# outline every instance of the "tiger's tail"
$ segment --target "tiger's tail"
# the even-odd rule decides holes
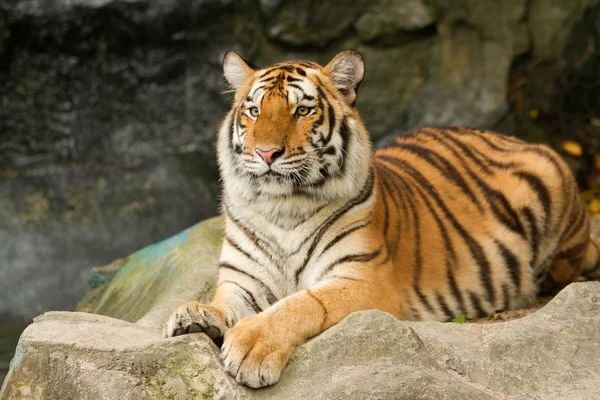
[[[582,276],[584,278],[587,280],[600,280],[600,243],[595,239],[590,237],[587,249]]]

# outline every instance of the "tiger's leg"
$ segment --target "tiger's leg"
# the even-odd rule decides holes
[[[262,313],[242,320],[226,333],[221,355],[226,371],[235,378],[237,382],[255,388],[271,385],[277,382],[295,346],[324,331],[353,312],[370,309],[378,309],[390,312],[402,319],[399,294],[383,288],[381,282],[377,285],[374,279],[337,279],[324,280],[312,288],[295,294],[280,301]]]
[[[581,215],[581,224],[574,224],[571,231],[567,230],[566,237],[559,249],[553,260],[550,268],[541,286],[541,292],[545,294],[554,294],[572,282],[580,279],[586,265],[586,259],[593,243],[590,241],[589,222],[586,211],[583,204],[580,211]]]
[[[270,291],[265,291],[264,285],[246,275],[243,271],[237,268],[227,265],[227,269],[222,265],[220,269],[219,278],[215,295],[211,303],[207,305],[192,301],[179,306],[173,313],[165,325],[163,335],[166,338],[194,332],[203,332],[216,341],[224,336],[227,330],[233,326],[236,322],[245,317],[257,314],[274,302]]]

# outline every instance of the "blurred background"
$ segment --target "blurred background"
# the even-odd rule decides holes
[[[221,59],[230,48],[260,66],[288,59],[309,59],[325,64],[340,50],[354,47],[366,58],[366,75],[358,99],[358,108],[377,145],[399,132],[427,125],[464,125],[495,130],[531,141],[548,143],[563,153],[573,167],[591,211],[600,212],[600,202],[595,199],[600,155],[600,0],[29,0],[0,0],[0,381],[23,323],[46,310],[72,309],[86,290],[89,267],[106,264],[218,213],[219,186],[215,154],[215,133],[231,102],[221,72]]]

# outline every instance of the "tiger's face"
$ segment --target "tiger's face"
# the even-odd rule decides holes
[[[370,158],[370,143],[354,106],[356,91],[364,73],[363,59],[357,52],[347,51],[339,54],[325,68],[311,62],[286,62],[263,69],[253,68],[238,55],[230,52],[225,56],[224,71],[226,79],[236,92],[233,107],[220,131],[219,160],[224,181],[238,181],[236,188],[246,194],[269,196],[283,196],[304,195],[325,197],[345,180],[346,172],[352,177],[357,157],[348,157],[351,146],[353,152],[367,152],[362,157]]]

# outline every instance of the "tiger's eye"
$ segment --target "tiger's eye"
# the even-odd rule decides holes
[[[260,113],[258,107],[254,106],[249,109],[249,111],[250,115],[255,118],[258,117],[259,113]]]
[[[309,107],[301,106],[302,107],[298,107],[297,112],[296,110],[297,115],[302,117],[305,116],[309,115],[309,114],[311,110]]]

